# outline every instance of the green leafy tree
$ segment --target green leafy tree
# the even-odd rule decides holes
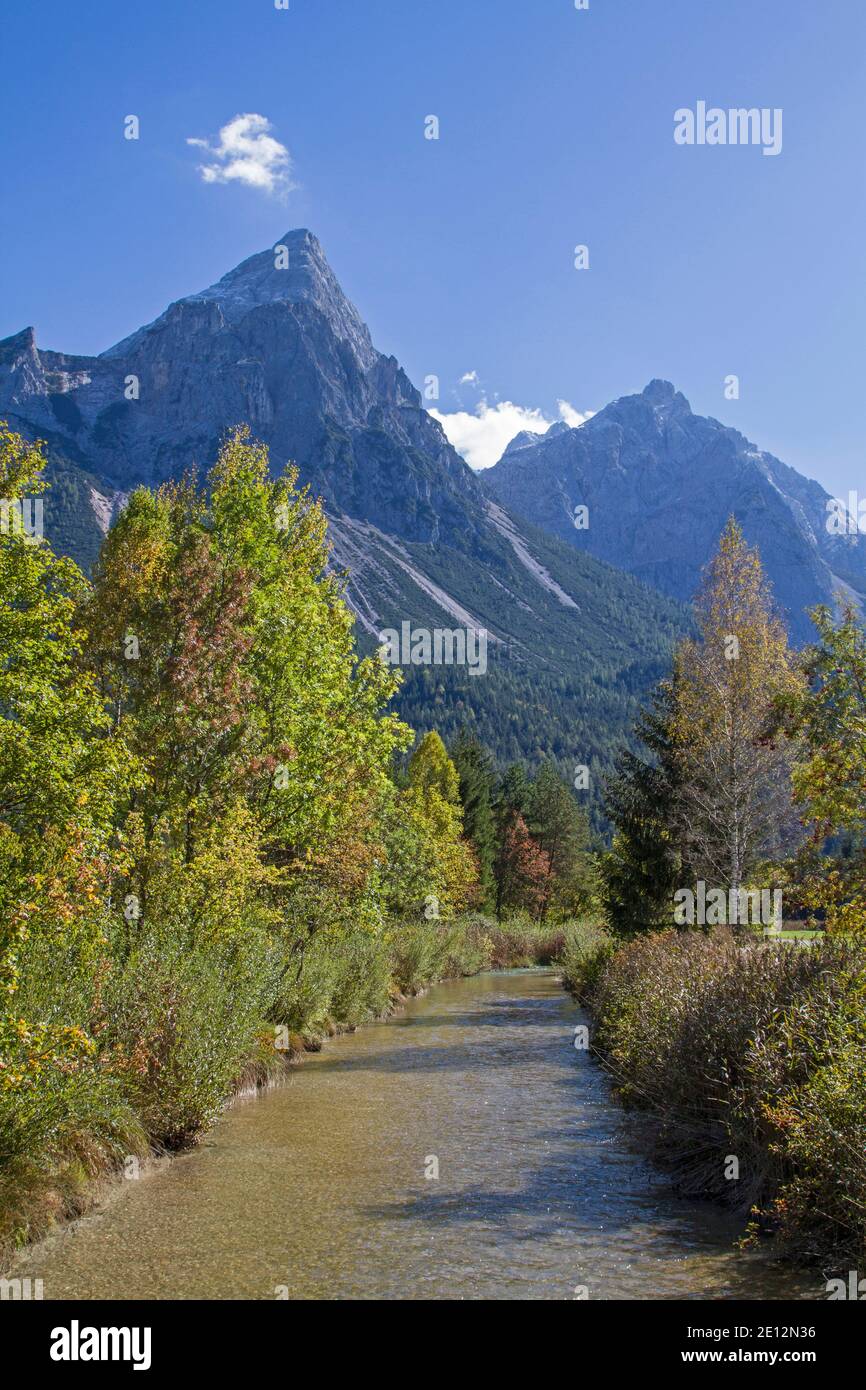
[[[356,652],[354,619],[342,596],[342,582],[328,572],[327,524],[322,507],[297,486],[297,470],[291,467],[277,480],[269,477],[267,450],[241,429],[227,439],[211,479],[213,524],[217,545],[227,560],[253,576],[251,647],[247,666],[253,682],[252,763],[257,781],[252,795],[266,838],[277,858],[322,864],[350,841],[354,827],[365,824],[390,787],[389,770],[393,754],[407,746],[412,732],[384,709],[401,679],[375,655],[361,660]]]
[[[827,607],[818,607],[812,614],[820,641],[804,655],[804,671],[808,684],[779,702],[783,725],[793,740],[798,756],[793,775],[794,796],[811,834],[793,873],[799,904],[831,930],[866,934],[866,636],[858,613],[848,603],[837,622]]]
[[[422,792],[435,790],[445,802],[453,805],[459,802],[459,776],[439,734],[432,730],[424,735],[409,762],[408,773],[410,786]]]
[[[462,837],[462,817],[459,805],[446,801],[435,787],[409,786],[388,796],[382,815],[384,859],[380,872],[387,912],[394,918],[423,916],[430,920],[449,918],[465,907],[474,893],[477,877],[477,867],[470,847]]]
[[[57,558],[46,543],[13,527],[0,529],[0,992],[0,1088],[39,1090],[42,1078],[61,1063],[72,1074],[94,1046],[79,1020],[66,1020],[48,1005],[42,1017],[24,1016],[16,1006],[20,983],[33,947],[48,942],[95,967],[102,947],[111,877],[107,856],[115,801],[137,779],[135,765],[123,743],[110,733],[110,724],[92,676],[80,667],[83,634],[73,625],[76,608],[87,591],[86,581],[71,561]],[[13,500],[41,493],[44,461],[40,448],[0,425],[0,496]]]

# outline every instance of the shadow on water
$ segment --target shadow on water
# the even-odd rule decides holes
[[[504,1001],[500,998],[481,998],[470,1007],[420,1015],[398,1014],[388,1021],[390,1026],[398,1029],[417,1027],[421,1022],[425,1028],[456,1027],[468,1027],[480,1024],[491,1027],[538,1026],[541,1017],[549,1013],[549,1000],[543,998]],[[427,1001],[428,996],[419,996],[408,1001],[408,1008]],[[533,977],[534,973],[526,972],[524,979]],[[521,978],[513,974],[504,978]]]
[[[316,1060],[317,1070],[419,1071],[452,1067],[465,1070],[480,1065],[475,1049],[483,1047],[486,1062],[499,1051],[503,1060],[516,1067],[524,1061],[521,1040],[510,1036],[515,1028],[543,1028],[550,1025],[550,1000],[541,998],[536,1000],[507,1001],[505,1008],[501,999],[481,1000],[477,1007],[444,1013],[395,1018],[388,1021],[388,1029],[398,1033],[393,1049],[353,1056],[342,1053],[321,1053]],[[420,1024],[425,1034],[443,1029],[459,1029],[464,1038],[439,1043],[434,1040],[426,1046],[415,1040],[410,1048],[401,1030],[418,1030]],[[572,1071],[568,1050],[560,1043],[554,1056],[569,1077]],[[583,1017],[574,1006],[576,1020]]]

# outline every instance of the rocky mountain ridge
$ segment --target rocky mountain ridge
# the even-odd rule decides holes
[[[827,529],[829,493],[719,421],[694,414],[686,398],[669,382],[654,380],[639,394],[619,398],[576,429],[556,425],[546,434],[509,446],[498,463],[481,475],[484,490],[501,505],[580,551],[623,569],[681,602],[690,600],[729,515],[736,516],[750,542],[758,546],[781,610],[796,641],[808,641],[814,632],[806,611],[819,603],[831,604],[840,592],[859,602],[866,596],[866,536],[834,534]],[[575,511],[587,507],[588,517]]]

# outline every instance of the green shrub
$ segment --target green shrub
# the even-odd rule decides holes
[[[561,970],[564,985],[581,1000],[591,993],[604,967],[616,948],[616,941],[603,927],[587,922],[573,922],[567,924],[564,930],[562,945],[557,957],[557,963]]]
[[[338,967],[337,954],[333,946],[328,944],[327,936],[323,934],[296,943],[290,948],[284,944],[281,955],[280,978],[268,1015],[275,1023],[287,1026],[291,1031],[308,1038],[318,1038],[326,1033],[331,1014]]]
[[[446,954],[443,967],[443,978],[454,978],[471,976],[491,967],[493,953],[492,932],[495,928],[495,921],[481,914],[467,914],[456,919],[449,924],[446,945]]]
[[[525,913],[517,913],[504,921],[491,923],[490,934],[493,948],[491,965],[495,968],[502,969],[551,964],[558,959],[563,947],[565,938],[565,923],[551,924],[537,921]]]
[[[109,981],[105,990],[106,1022],[104,1044],[113,1070],[123,1079],[125,1091],[155,1146],[174,1150],[192,1141],[215,1117],[256,1049],[262,1020],[274,994],[274,957],[263,935],[254,931],[230,941],[210,944],[188,941],[166,929],[145,931],[123,965]]]
[[[334,942],[333,948],[335,960],[334,987],[331,1004],[331,1015],[334,1022],[340,1025],[353,1027],[382,1015],[388,1007],[391,995],[391,961],[387,944],[382,938],[363,932],[355,932]]]
[[[456,944],[452,926],[438,919],[422,920],[403,922],[393,930],[392,942],[394,983],[401,993],[414,994],[445,975],[450,952]]]
[[[34,1030],[20,1045],[20,1056],[5,1054],[3,1072],[20,1076],[18,1084],[0,1084],[0,1253],[45,1233],[55,1220],[85,1209],[88,1181],[118,1166],[127,1155],[141,1155],[148,1149],[145,1135],[126,1098],[121,1082],[103,1067],[92,1028],[98,995],[97,976],[92,963],[74,944],[51,941],[34,932],[22,956],[16,1006]],[[74,1028],[87,1047],[76,1047],[63,1066],[33,1060],[33,1040],[39,1029]]]
[[[57,1220],[85,1209],[88,1182],[120,1166],[126,1156],[146,1153],[146,1138],[116,1079],[102,1072],[92,1060],[67,1073],[53,1066],[40,1073],[37,1081],[21,1089],[0,1089],[0,1257],[18,1244],[38,1238]]]
[[[293,1032],[310,1040],[320,1039],[334,1027],[355,1027],[386,1012],[391,994],[391,964],[389,948],[384,938],[363,930],[338,933],[323,931],[293,944],[281,969],[279,984],[268,1015],[274,1022],[286,1025]]]
[[[400,923],[392,932],[392,949],[395,983],[402,992],[413,992],[439,980],[470,976],[490,967],[493,952],[492,935],[496,928],[496,921],[480,913],[470,913],[446,921],[438,919],[428,920],[423,919]]]
[[[805,990],[749,1049],[749,1072],[754,1088],[761,1094],[772,1147],[783,1169],[779,1192],[763,1215],[802,1254],[844,1256],[849,1265],[862,1266],[866,1255],[866,961],[866,946],[830,939],[815,948],[788,948],[816,958],[819,968]]]

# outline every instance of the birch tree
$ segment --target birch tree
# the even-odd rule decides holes
[[[711,886],[739,890],[760,860],[779,856],[793,846],[798,834],[798,822],[791,795],[791,744],[769,733],[773,706],[799,689],[802,681],[782,623],[774,611],[770,587],[763,571],[757,549],[750,548],[733,516],[723,532],[717,553],[708,566],[696,601],[697,637],[684,640],[676,650],[674,680],[676,702],[671,731],[680,774],[675,814],[692,871]]]

